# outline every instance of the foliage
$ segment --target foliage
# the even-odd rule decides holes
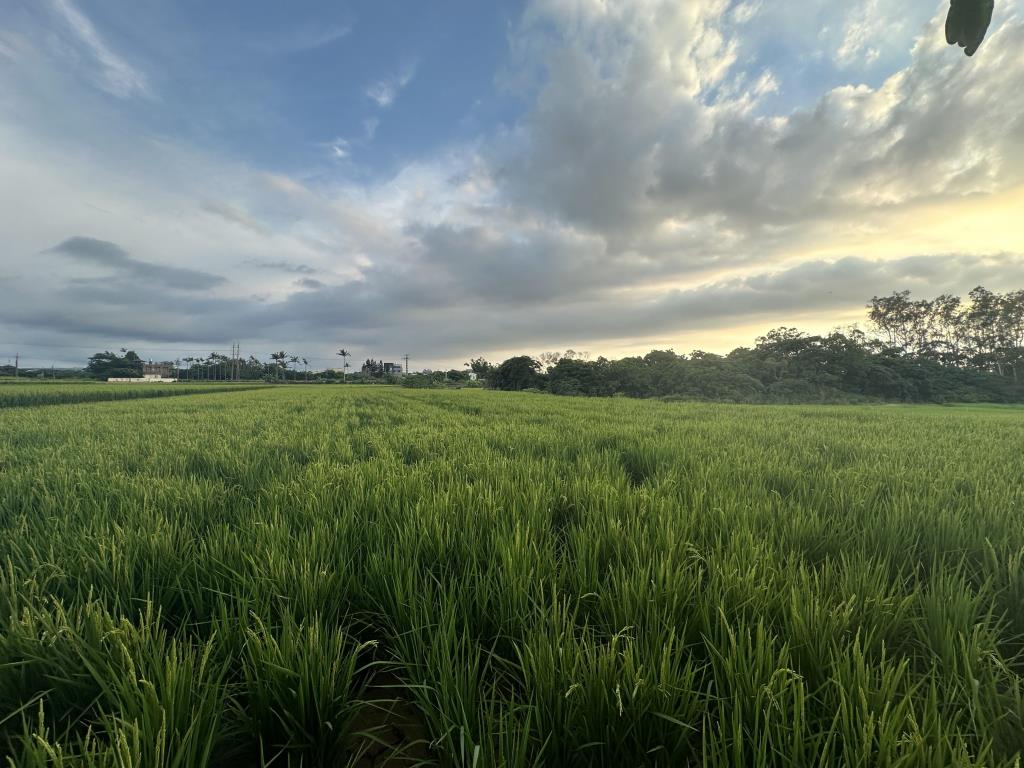
[[[364,374],[371,376],[378,377],[383,375],[383,363],[384,362],[372,359],[367,359],[362,366],[361,371]]]
[[[135,384],[122,384],[112,383],[96,384],[91,382],[71,384],[21,382],[16,384],[5,384],[0,390],[0,409],[6,408],[83,403],[216,393],[249,390],[253,385],[203,385],[176,383],[167,385],[143,383]]]
[[[541,387],[543,380],[538,361],[526,355],[511,358],[505,361],[490,374],[489,380],[492,386],[498,389],[514,391]]]
[[[952,366],[992,372],[1012,378],[1014,382],[1024,380],[1024,290],[999,294],[978,286],[971,291],[966,304],[957,296],[943,295],[933,300],[911,300],[909,291],[896,292],[887,297],[874,297],[869,305],[870,319],[883,335],[888,345],[914,357],[937,360]]]
[[[810,336],[794,328],[776,328],[758,339],[755,348],[737,348],[724,357],[698,350],[687,356],[657,349],[644,356],[612,361],[601,358],[591,362],[577,353],[546,353],[535,371],[518,376],[492,376],[488,383],[499,389],[547,388],[552,393],[566,395],[654,397],[735,402],[853,402],[871,400],[918,402],[1024,402],[1024,290],[1000,295],[979,287],[970,292],[970,303],[963,306],[957,297],[941,296],[934,300],[911,301],[907,291],[872,300],[869,318],[884,336],[878,341],[857,330]],[[517,357],[508,362],[520,371],[529,358]]]
[[[569,349],[564,352],[554,351],[545,352],[540,354],[537,359],[541,370],[548,373],[560,360],[585,360],[589,359],[589,353],[583,352],[577,352],[571,349]]]
[[[400,383],[403,387],[416,389],[431,388],[460,387],[470,384],[468,372],[453,369],[446,371],[436,371],[411,374],[401,377]]]
[[[489,382],[498,389],[547,388],[551,393],[565,395],[654,397],[735,402],[852,402],[870,400],[917,402],[1024,402],[1024,387],[1010,378],[976,370],[945,365],[935,360],[908,356],[872,345],[861,336],[835,332],[826,336],[807,336],[793,329],[782,328],[769,332],[753,349],[738,348],[725,357],[699,351],[687,356],[657,349],[644,356],[611,361],[601,358],[592,362],[562,358],[545,375],[533,370],[526,386],[521,378],[496,375]]]
[[[141,377],[143,361],[133,350],[121,349],[121,355],[107,351],[97,353],[91,356],[86,367],[87,374],[93,377],[102,379],[111,378],[128,378]]]
[[[471,372],[476,374],[480,379],[485,379],[494,371],[495,367],[483,357],[478,357],[470,360],[465,366],[469,368]]]
[[[245,392],[222,386],[231,395],[0,410],[0,749],[11,766],[351,765],[370,749],[404,750],[412,764],[433,765],[1013,766],[1024,748],[1024,524],[1019,452],[1024,436],[1020,410],[1007,407],[773,407],[531,397],[489,390],[423,391],[373,387],[268,387]],[[399,735],[382,714],[396,696],[411,710],[420,730]],[[675,369],[681,362],[662,352],[634,367]],[[715,373],[726,364],[714,357],[685,363]]]
[[[269,361],[264,363],[254,356],[234,358],[213,351],[206,357],[189,356],[164,363],[171,371],[175,378],[185,381],[303,381],[320,380],[327,378],[325,374],[311,376],[308,370],[309,361],[281,350],[270,355]],[[141,376],[141,359],[137,369],[133,369],[132,377]],[[107,373],[94,374],[100,378],[108,378]],[[98,353],[92,359],[111,353]],[[303,367],[300,371],[297,366],[301,361]]]
[[[401,384],[404,388],[419,389],[440,388],[444,386],[443,381],[436,376],[420,373],[403,377]]]

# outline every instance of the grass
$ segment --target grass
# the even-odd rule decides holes
[[[0,749],[11,766],[371,765],[390,754],[395,765],[1014,766],[1024,749],[1024,487],[1021,482],[1024,410],[1004,408],[731,406],[559,398],[509,393],[294,386],[194,397],[0,411]],[[391,699],[400,699],[415,727],[396,727]]]
[[[143,383],[100,383],[92,382],[52,383],[22,382],[12,379],[0,383],[0,408],[30,407],[159,397],[232,391],[255,388],[261,385],[224,383],[216,384],[196,384],[179,382],[167,385]]]

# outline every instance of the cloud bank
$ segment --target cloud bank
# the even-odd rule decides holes
[[[980,282],[998,290],[1024,286],[1024,232],[1017,221],[1024,197],[1024,23],[1007,2],[978,56],[968,62],[944,46],[938,13],[914,27],[884,0],[868,0],[843,9],[811,2],[804,15],[831,14],[812,40],[802,25],[781,26],[801,9],[717,0],[612,4],[581,0],[533,0],[510,31],[508,63],[496,81],[523,104],[517,116],[372,179],[344,169],[301,174],[260,169],[146,132],[133,132],[123,145],[76,156],[73,143],[36,137],[13,118],[46,119],[45,106],[26,97],[0,111],[0,174],[11,181],[0,200],[10,241],[0,269],[16,298],[0,307],[0,327],[9,337],[47,343],[111,345],[116,340],[162,347],[223,345],[239,337],[256,349],[286,346],[327,361],[339,343],[376,357],[408,352],[438,362],[459,362],[468,355],[573,347],[618,354],[654,346],[725,348],[751,339],[750,328],[795,323],[819,330],[860,318],[870,296],[908,287],[921,295],[966,291]],[[97,89],[123,98],[148,94],[146,80],[105,47],[95,28],[65,0],[53,0],[95,65]],[[412,68],[368,86],[364,95],[383,110],[416,73]],[[791,63],[799,55],[837,80],[800,100],[792,94],[806,85]],[[786,57],[767,54],[764,27],[779,27]]]

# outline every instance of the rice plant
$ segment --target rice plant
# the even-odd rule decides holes
[[[80,383],[67,384],[9,383],[0,388],[0,409],[8,408],[124,400],[245,390],[260,386],[252,384],[232,384],[200,385],[177,382],[169,385],[142,383]]]
[[[562,398],[516,393],[296,386],[285,388],[212,388],[223,394],[0,410],[0,751],[9,766],[557,766],[1016,766],[1024,752],[1024,463],[1024,410],[998,407],[746,406]]]

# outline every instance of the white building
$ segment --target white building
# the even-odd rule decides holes
[[[114,383],[168,383],[176,381],[172,376],[172,366],[168,363],[143,363],[143,376],[140,378],[136,377],[130,378],[108,378],[107,381]]]

